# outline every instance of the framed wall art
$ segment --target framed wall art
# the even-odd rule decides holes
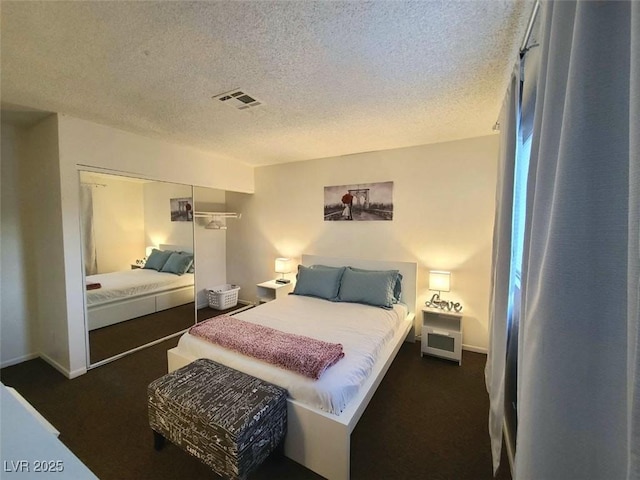
[[[375,183],[329,186],[324,187],[324,221],[388,221],[393,220],[393,181]]]

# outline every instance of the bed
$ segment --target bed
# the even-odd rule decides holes
[[[322,265],[331,267],[346,266],[371,270],[398,270],[402,276],[402,303],[392,305],[389,309],[349,302],[334,302],[307,296],[291,295],[234,315],[238,319],[343,345],[345,356],[330,368],[316,381],[220,347],[188,333],[184,334],[176,347],[168,351],[168,370],[172,371],[202,357],[209,358],[287,389],[289,393],[288,404],[288,431],[285,443],[285,455],[328,479],[348,479],[350,466],[350,435],[404,341],[413,341],[416,294],[417,264],[408,262],[386,262],[303,255],[302,266]]]
[[[87,313],[87,323],[89,331],[189,303],[194,301],[194,273],[185,273],[180,275],[148,269],[142,268],[103,274],[86,276],[87,289],[86,293]],[[159,249],[164,251],[189,252],[192,249],[175,245],[160,245]],[[99,288],[89,288],[90,285],[99,285]]]

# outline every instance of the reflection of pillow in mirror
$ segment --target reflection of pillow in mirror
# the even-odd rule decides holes
[[[146,262],[143,268],[148,269],[152,269],[160,271],[173,252],[171,251],[162,251],[157,249],[153,249]]]
[[[188,252],[184,251],[177,252],[183,255],[189,256],[190,260],[191,261],[187,270],[186,269],[186,273],[194,273],[195,271],[195,264],[193,261],[194,257],[193,253]]]
[[[178,275],[182,275],[188,270],[191,265],[193,261],[191,255],[182,254],[182,253],[173,252],[169,257],[164,265],[160,271],[162,272],[171,273]]]

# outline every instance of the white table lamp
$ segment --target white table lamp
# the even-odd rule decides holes
[[[429,271],[429,290],[438,291],[439,295],[442,291],[449,292],[450,290],[450,272],[444,271]]]
[[[451,311],[459,312],[463,309],[461,303],[448,301],[440,299],[440,292],[450,292],[450,285],[451,273],[447,271],[429,271],[429,290],[436,291],[439,293],[434,294],[430,300],[424,303],[427,307],[443,309]]]
[[[282,274],[282,277],[276,280],[277,283],[285,284],[290,283],[290,280],[284,278],[284,274],[291,273],[291,268],[292,262],[290,258],[285,258],[281,257],[275,259],[275,272]]]

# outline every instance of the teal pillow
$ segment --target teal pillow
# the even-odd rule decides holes
[[[380,271],[376,271],[357,269],[347,267],[342,276],[341,283],[337,300],[341,302],[361,303],[386,308],[391,308],[396,301],[394,295],[394,291],[399,274],[398,270]]]
[[[384,271],[360,269],[353,267],[348,267],[357,272],[364,272],[385,273],[393,276],[395,273],[396,277],[393,289],[393,303],[397,303],[401,301],[402,285],[402,281],[403,277],[398,270],[382,270]]]
[[[333,270],[337,270],[346,267],[338,267],[323,265],[319,264],[315,264],[313,265],[312,265],[308,268],[315,269],[320,269]]]
[[[173,252],[171,251],[164,251],[153,249],[146,262],[143,268],[148,269],[152,269],[160,271]]]
[[[171,273],[178,275],[183,275],[190,267],[193,261],[191,255],[181,253],[173,252],[169,257],[164,265],[160,271],[162,272]]]
[[[397,275],[394,285],[393,292],[393,303],[397,303],[401,301],[402,287],[402,280],[403,276],[399,272],[398,270],[388,270],[384,271],[374,270],[370,270],[353,267],[347,267],[356,272],[379,272],[387,273],[391,275]],[[311,268],[318,269],[335,269],[340,267],[334,267],[318,264],[310,266]]]
[[[333,269],[314,269],[299,265],[298,269],[297,280],[293,293],[295,295],[311,296],[325,299],[333,301],[336,299],[340,286],[341,277],[346,268],[342,267]]]
[[[193,261],[194,257],[192,253],[181,251],[177,252],[183,255],[186,255],[190,257],[191,262],[187,270],[187,273],[194,273],[195,271],[195,266]]]

